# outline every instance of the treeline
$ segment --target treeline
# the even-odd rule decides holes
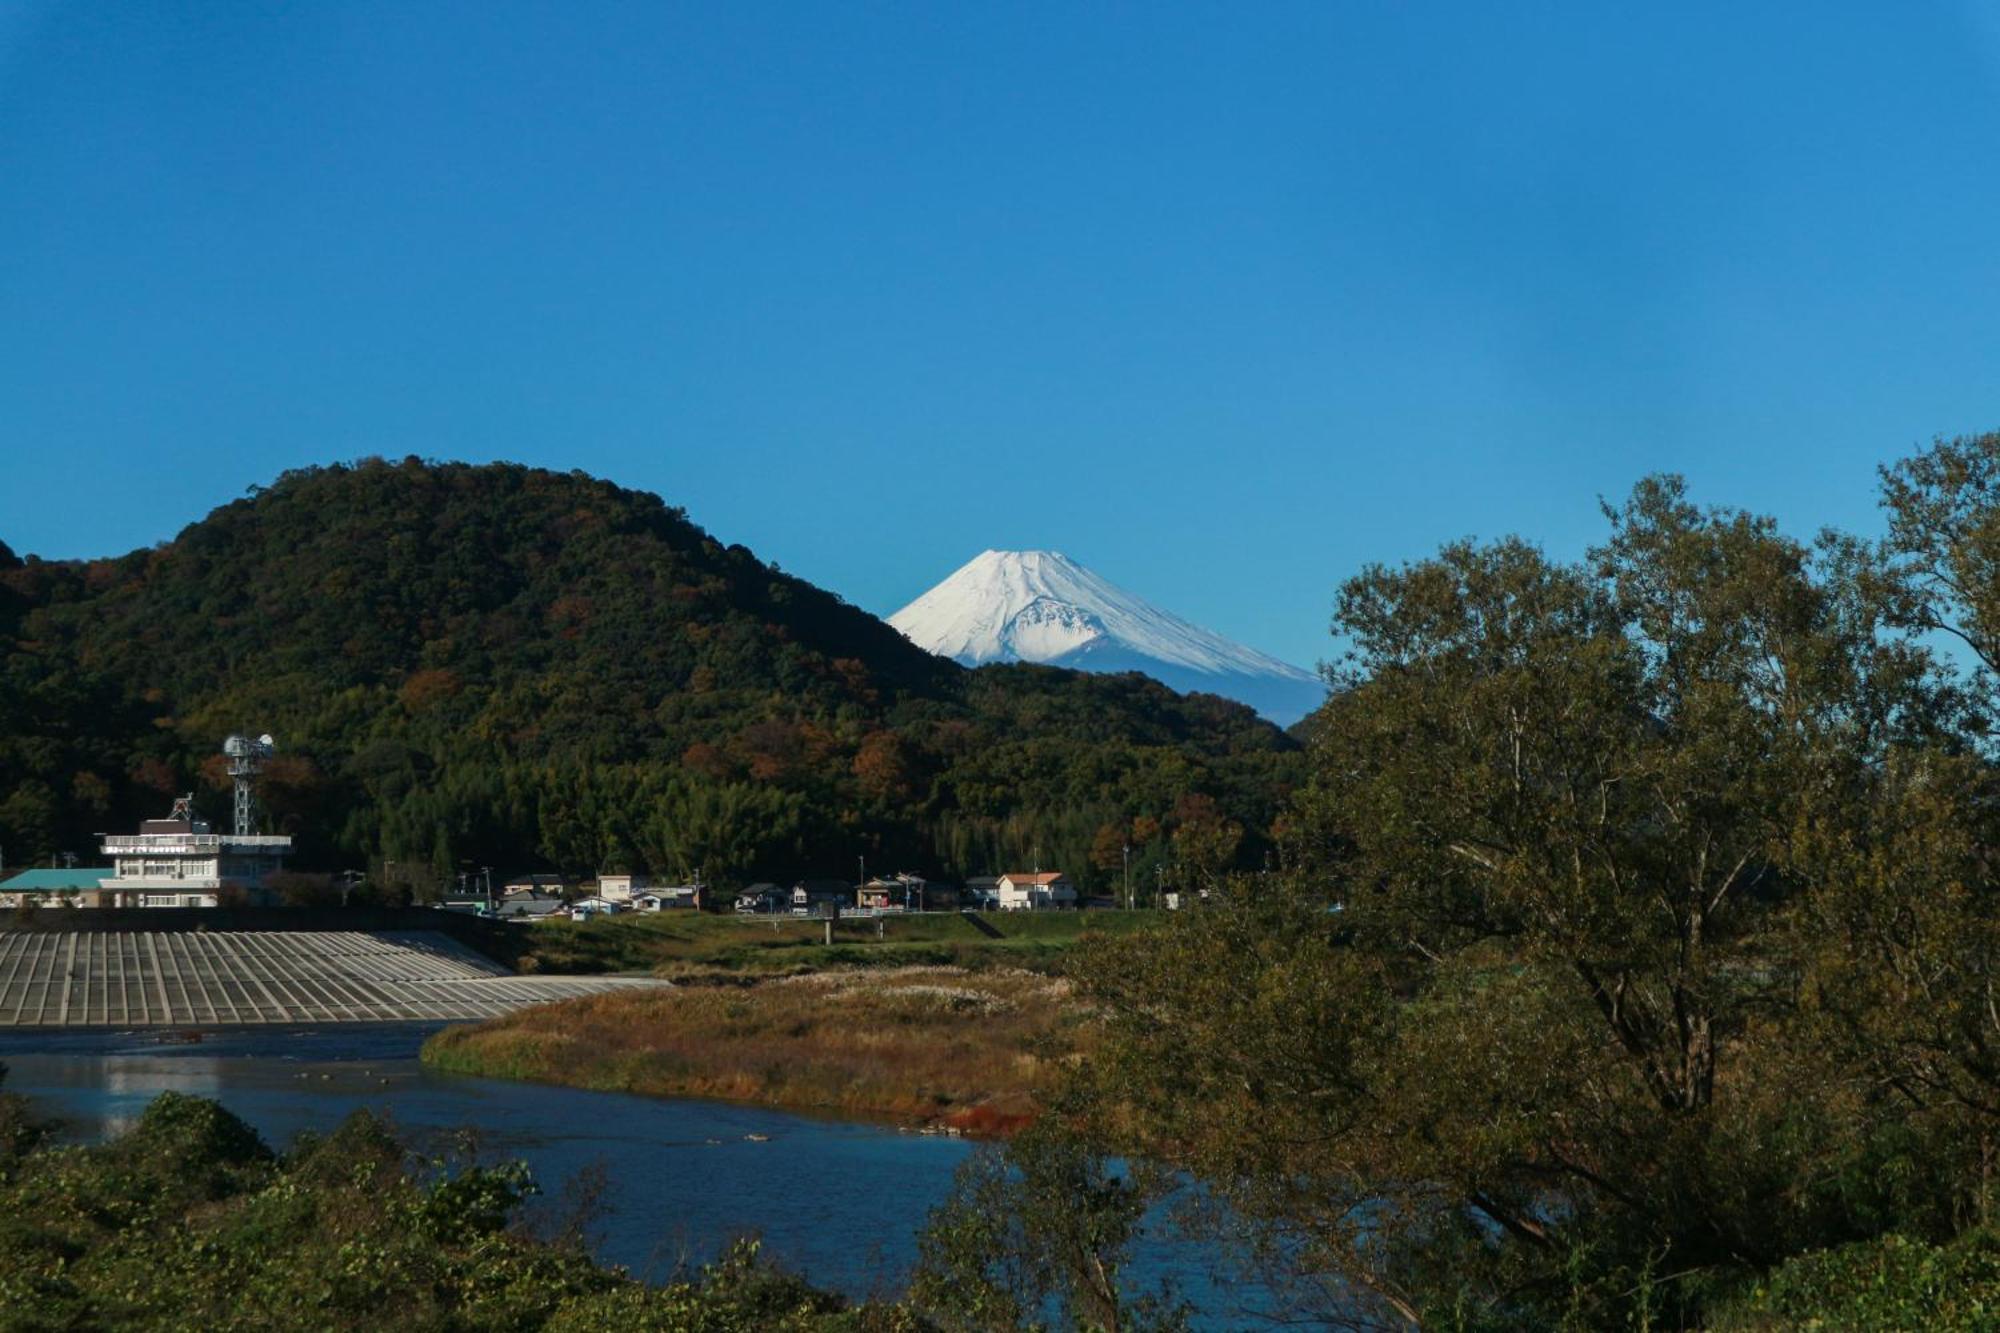
[[[359,868],[424,889],[468,868],[705,872],[714,883],[851,872],[857,862],[956,876],[1018,868],[1035,856],[1104,891],[1128,869],[1139,886],[1269,864],[1278,814],[1303,760],[1297,744],[1238,704],[1175,693],[1139,676],[1095,677],[1025,665],[968,671],[918,650],[874,617],[711,537],[657,498],[576,474],[406,460],[293,471],[152,549],[90,562],[23,561],[0,546],[0,848],[11,866],[72,852],[94,861],[95,832],[129,826],[186,789],[219,821],[227,808],[218,744],[229,731],[274,732],[282,750],[261,787],[269,826],[295,834],[304,868]]]
[[[1753,513],[1696,507],[1671,477],[1638,486],[1585,560],[1564,563],[1522,540],[1454,544],[1420,563],[1366,569],[1341,588],[1336,628],[1354,649],[1327,707],[1311,722],[1310,776],[1293,813],[1288,875],[1233,887],[1148,937],[1087,943],[1074,973],[1110,1031],[1013,1170],[972,1177],[960,1211],[979,1241],[953,1262],[952,1286],[998,1308],[1032,1311],[1053,1282],[1103,1326],[1130,1326],[1091,1249],[1039,1250],[1022,1218],[1100,1217],[1095,1235],[1128,1238],[1154,1194],[1110,1189],[1120,1156],[1160,1163],[1151,1192],[1188,1178],[1225,1211],[1214,1241],[1234,1248],[1294,1320],[1330,1326],[1443,1328],[1992,1328],[2000,1306],[2000,864],[2000,435],[1944,442],[1882,473],[1887,538],[1796,540]]]

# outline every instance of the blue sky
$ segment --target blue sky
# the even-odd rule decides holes
[[[1416,558],[1455,536],[1519,532],[1572,555],[1600,533],[1596,502],[1655,470],[1687,473],[1699,498],[1771,511],[1793,526],[1874,527],[1874,467],[1931,439],[2000,425],[2000,4],[1457,4],[1340,0],[1298,5],[564,4],[113,5],[0,1],[0,540],[51,557],[111,554],[159,540],[286,467],[374,454],[514,460],[595,473],[667,496],[716,533],[885,615],[985,547],[1054,547],[1194,620],[1301,663],[1323,656],[1333,588],[1366,561]]]

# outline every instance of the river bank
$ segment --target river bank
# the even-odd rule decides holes
[[[39,1115],[56,1118],[63,1142],[93,1144],[129,1131],[162,1091],[213,1098],[247,1121],[276,1149],[285,1149],[303,1132],[328,1134],[356,1109],[377,1112],[426,1157],[473,1149],[482,1162],[525,1161],[547,1194],[528,1203],[529,1221],[550,1224],[574,1206],[577,1182],[600,1176],[602,1214],[589,1229],[592,1254],[654,1283],[716,1260],[738,1236],[761,1236],[766,1257],[856,1301],[896,1288],[915,1259],[914,1236],[972,1146],[960,1140],[898,1133],[879,1126],[737,1104],[638,1097],[445,1074],[416,1061],[417,1048],[432,1028],[388,1026],[216,1031],[197,1042],[163,1040],[158,1034],[44,1034],[0,1040],[7,1089],[27,1096]]]
[[[440,1071],[659,1097],[704,1097],[978,1135],[1006,1134],[1034,1117],[1037,1093],[1063,1063],[1088,1053],[1095,1029],[1065,980],[1022,969],[926,966],[817,972],[738,985],[688,985],[591,997],[517,1012],[476,1025],[446,1028],[424,1043],[422,1061]]]
[[[722,1258],[739,1237],[758,1236],[767,1263],[853,1302],[898,1302],[917,1258],[916,1234],[951,1187],[954,1170],[979,1149],[963,1139],[902,1133],[873,1124],[719,1101],[636,1096],[448,1074],[415,1059],[420,1042],[435,1030],[413,1024],[188,1032],[0,1034],[6,1089],[26,1095],[37,1114],[59,1120],[61,1142],[91,1145],[131,1132],[163,1091],[215,1099],[280,1152],[296,1146],[302,1134],[330,1135],[356,1110],[377,1114],[421,1158],[525,1163],[545,1193],[526,1202],[519,1220],[530,1234],[556,1233],[579,1219],[588,1254],[651,1284],[670,1283]],[[1143,1281],[1170,1275],[1199,1310],[1194,1328],[1239,1328],[1247,1285],[1210,1247],[1180,1238],[1165,1211],[1150,1220],[1132,1272]]]

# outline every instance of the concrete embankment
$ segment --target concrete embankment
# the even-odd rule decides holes
[[[164,921],[165,929],[120,929],[96,913],[79,910],[21,928],[0,928],[0,1027],[130,1027],[478,1020],[556,999],[657,984],[637,977],[519,977],[440,930],[206,929],[206,922]]]

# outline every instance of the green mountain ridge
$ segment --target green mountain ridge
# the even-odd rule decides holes
[[[218,742],[230,730],[272,731],[282,749],[263,786],[267,820],[298,836],[300,864],[331,868],[391,862],[418,888],[467,867],[706,871],[719,882],[850,871],[857,861],[959,875],[1001,870],[1031,855],[1104,887],[1108,848],[1134,844],[1133,872],[1152,884],[1233,864],[1262,865],[1298,746],[1242,706],[1128,676],[1093,677],[1035,666],[967,669],[919,650],[879,619],[710,535],[660,498],[580,474],[410,459],[300,469],[221,507],[163,545],[97,561],[45,561],[0,549],[0,847],[13,865],[69,851],[94,860],[94,832],[125,826],[187,788],[220,817]]]

